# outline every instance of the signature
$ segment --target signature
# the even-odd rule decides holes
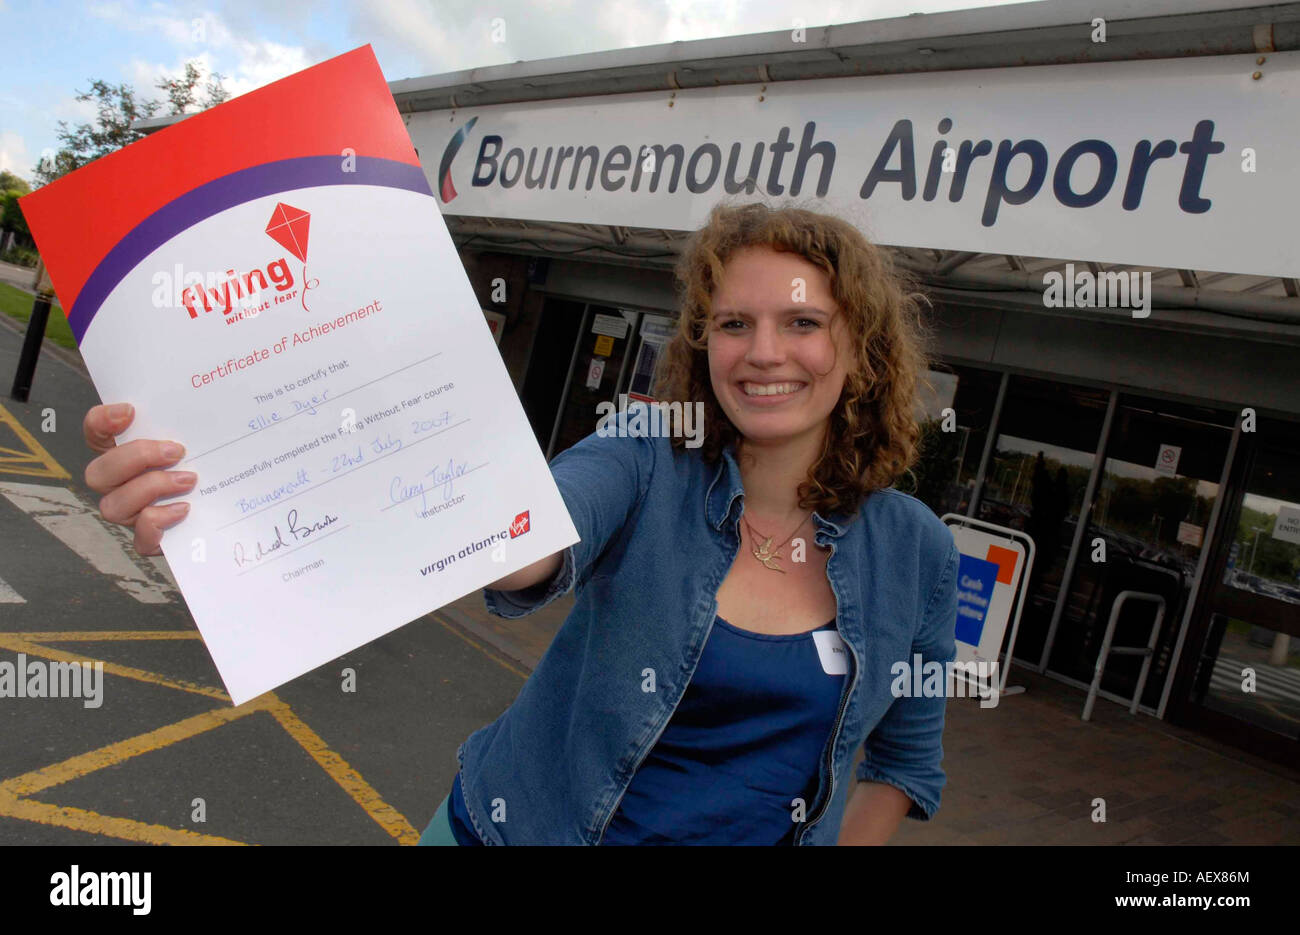
[[[441,488],[443,501],[451,500],[453,493],[452,488],[454,479],[461,476],[467,472],[467,465],[450,458],[444,466],[435,466],[423,475],[430,478],[427,482],[423,480],[410,484],[404,484],[400,476],[394,476],[390,483],[390,499],[393,504],[401,503],[418,496],[422,502],[422,508],[428,510],[426,494],[431,490]]]
[[[326,512],[323,519],[313,522],[307,521],[300,525],[298,509],[290,509],[285,520],[286,529],[283,533],[278,522],[274,527],[274,538],[264,544],[261,539],[257,540],[255,554],[250,554],[241,541],[234,544],[234,560],[238,567],[258,562],[282,549],[309,538],[329,526],[337,522],[340,518]]]

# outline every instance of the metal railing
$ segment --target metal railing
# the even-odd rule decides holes
[[[1129,710],[1130,714],[1136,714],[1154,654],[1155,646],[1166,609],[1166,602],[1163,596],[1148,592],[1126,590],[1118,594],[1114,602],[1083,711],[1082,720],[1089,721],[1109,654],[1145,656]],[[1112,647],[1112,641],[1123,606],[1129,599],[1153,601],[1157,608],[1147,645],[1143,647]]]

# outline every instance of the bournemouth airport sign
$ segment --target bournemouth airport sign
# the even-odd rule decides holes
[[[859,77],[589,97],[409,114],[407,126],[444,214],[689,230],[698,227],[716,201],[787,200],[846,216],[879,243],[1284,276],[1300,274],[1293,227],[1300,202],[1300,52],[1271,53],[1263,66],[1243,55]]]

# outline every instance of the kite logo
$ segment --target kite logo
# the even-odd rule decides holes
[[[302,277],[303,285],[301,301],[304,311],[310,311],[305,302],[306,292],[319,284],[319,279],[308,279],[305,268],[309,237],[310,213],[283,203],[277,203],[265,232],[304,264]]]
[[[439,166],[438,173],[440,195],[443,203],[448,203],[458,195],[453,185],[450,174],[451,164],[478,118],[474,117],[454,134],[443,153]]]
[[[282,203],[278,203],[266,228],[265,232],[305,264],[308,244],[310,217],[309,213]]]

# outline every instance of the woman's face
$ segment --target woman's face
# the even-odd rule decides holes
[[[779,252],[765,246],[743,248],[733,253],[713,294],[707,346],[712,387],[721,406],[743,436],[751,442],[774,442],[821,434],[838,401],[852,360],[843,314],[834,301],[828,274],[798,254]]]

